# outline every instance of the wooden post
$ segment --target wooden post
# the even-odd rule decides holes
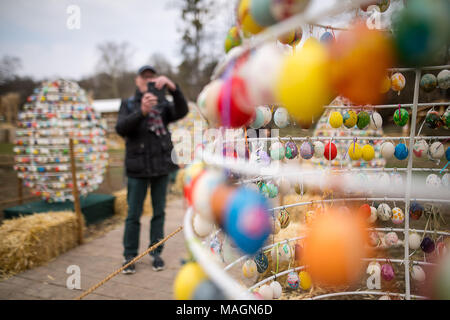
[[[23,182],[21,178],[18,178],[18,194],[19,204],[22,205],[23,203]]]
[[[73,186],[72,189],[74,200],[74,208],[76,215],[78,231],[78,243],[81,244],[83,243],[83,221],[82,216],[79,196],[78,189],[76,173],[76,166],[75,162],[74,147],[73,140],[74,139],[70,138],[70,152],[71,164],[72,182]]]

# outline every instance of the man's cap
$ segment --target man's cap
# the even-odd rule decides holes
[[[137,74],[140,75],[144,72],[148,70],[156,74],[157,74],[156,70],[151,66],[149,65],[145,65],[143,66],[138,70]]]

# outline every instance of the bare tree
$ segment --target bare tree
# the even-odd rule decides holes
[[[116,43],[111,41],[107,41],[98,45],[97,48],[100,54],[98,62],[98,71],[107,75],[110,81],[111,95],[116,98],[121,96],[119,88],[119,80],[128,70],[130,61],[133,55],[133,52],[128,42]]]
[[[163,54],[159,53],[155,53],[150,56],[148,63],[156,69],[159,74],[165,75],[171,77],[172,77],[174,73],[172,64],[167,60]]]
[[[20,58],[12,56],[6,55],[0,60],[0,84],[2,84],[8,81],[13,79],[16,75],[16,73],[22,66]]]

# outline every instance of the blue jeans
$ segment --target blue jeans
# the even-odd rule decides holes
[[[128,178],[127,202],[128,204],[128,214],[125,223],[125,229],[123,241],[125,257],[137,256],[139,247],[140,229],[140,218],[142,214],[144,201],[150,184],[151,189],[151,199],[153,210],[153,214],[150,225],[150,246],[158,242],[164,238],[164,231],[165,209],[167,188],[169,180],[169,175],[147,178]],[[160,245],[157,249],[150,253],[152,255],[160,255],[164,247]]]

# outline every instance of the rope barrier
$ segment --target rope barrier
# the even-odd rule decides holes
[[[91,293],[111,279],[122,271],[129,266],[135,263],[146,255],[154,250],[183,229],[182,225],[174,231],[166,237],[154,245],[152,246],[136,257],[128,263],[115,271],[99,282],[81,294],[81,295],[74,299],[75,300],[80,300]]]

